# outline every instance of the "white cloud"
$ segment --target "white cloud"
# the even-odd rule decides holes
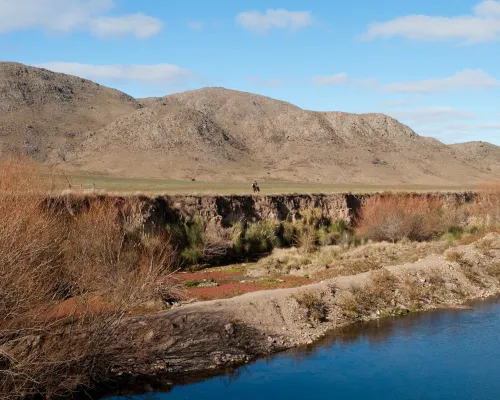
[[[488,18],[491,17],[500,17],[500,1],[488,0],[487,0],[480,3],[474,8],[475,14],[479,16]]]
[[[479,140],[475,131],[468,130],[464,127],[462,128],[458,126],[453,127],[440,125],[438,125],[428,128],[424,128],[418,129],[418,133],[423,136],[432,137],[437,139],[446,144],[466,141]]]
[[[456,120],[466,120],[473,119],[477,116],[473,113],[448,107],[425,107],[427,108],[422,108],[407,110],[393,110],[385,112],[389,115],[399,120],[410,121],[419,124],[424,124],[440,122],[452,122]]]
[[[199,31],[203,29],[203,23],[198,21],[192,21],[187,23],[187,27],[191,30],[195,31]]]
[[[281,85],[282,83],[281,79],[278,78],[264,79],[257,77],[252,76],[246,78],[247,82],[252,85],[256,86],[277,87]]]
[[[76,30],[85,31],[104,37],[116,37],[128,35],[132,35],[139,39],[144,39],[159,33],[163,25],[161,21],[143,14],[122,15],[111,17],[102,15],[115,7],[115,0],[0,0],[0,33],[5,33],[13,31],[32,29],[40,29],[50,33],[68,33]]]
[[[443,92],[461,89],[488,89],[500,86],[500,82],[496,79],[479,68],[478,70],[465,70],[457,73],[452,76],[445,78],[431,79],[419,81],[411,81],[388,84],[384,85],[384,87],[387,91],[397,93],[432,93]]]
[[[303,28],[310,26],[315,22],[310,12],[304,11],[288,11],[284,9],[268,9],[264,14],[259,11],[249,11],[239,13],[236,17],[236,23],[245,29],[257,34],[266,34],[272,29],[289,29],[294,31]]]
[[[336,85],[346,83],[349,79],[349,78],[348,74],[344,73],[338,73],[333,75],[327,76],[318,76],[313,79],[314,84],[319,86],[330,85]]]
[[[435,137],[441,140],[445,143],[454,143],[458,141],[478,141],[476,140],[486,141],[492,143],[498,143],[498,135],[485,132],[484,126],[493,126],[485,130],[494,129],[500,129],[500,124],[498,124],[498,128],[494,128],[494,124],[476,124],[456,123],[450,122],[452,123],[436,123],[432,125],[425,125],[418,128],[418,133],[427,136]]]
[[[399,36],[415,40],[431,41],[450,40],[464,40],[468,44],[492,41],[493,42],[500,40],[500,1],[487,0],[478,4],[474,9],[474,13],[470,15],[449,17],[420,15],[410,15],[396,18],[387,22],[377,23],[373,23],[368,26],[368,31],[361,37],[365,39],[373,39],[379,37],[386,38]]]
[[[140,13],[136,14],[116,17],[100,17],[90,22],[90,29],[92,33],[102,37],[119,37],[131,34],[139,39],[145,39],[157,35],[163,29],[163,23],[155,18]]]
[[[500,123],[483,123],[478,125],[478,128],[484,130],[500,130]]]
[[[94,65],[77,63],[57,62],[50,62],[37,65],[36,66],[59,72],[86,78],[91,80],[106,81],[117,81],[127,83],[132,82],[136,82],[153,85],[158,84],[172,85],[185,84],[189,79],[198,78],[197,74],[191,71],[172,64],[140,65]]]
[[[383,83],[375,78],[360,79],[351,77],[346,73],[339,73],[331,75],[317,76],[313,78],[313,83],[318,86],[335,85],[347,83],[369,90],[385,91],[391,93],[412,94],[422,94],[441,93],[465,89],[472,90],[483,90],[500,88],[500,81],[487,73],[481,69],[469,70],[470,69],[457,72],[451,76],[447,77],[413,81],[406,81],[390,83]],[[397,100],[396,102],[389,101],[387,105],[391,107],[401,105],[405,105],[406,101]],[[380,106],[387,106],[384,102]]]
[[[395,100],[391,101],[380,102],[376,104],[379,107],[384,107],[388,108],[397,107],[401,107],[409,105],[413,103],[413,100],[407,99],[403,99],[399,100]]]

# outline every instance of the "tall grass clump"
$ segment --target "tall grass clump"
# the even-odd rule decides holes
[[[110,200],[92,199],[75,213],[69,213],[62,199],[53,189],[54,185],[45,179],[33,162],[23,158],[4,161],[0,166],[0,281],[0,393],[4,398],[11,399],[40,395],[45,397],[67,395],[78,386],[89,385],[105,376],[112,360],[109,350],[116,341],[115,335],[121,319],[131,310],[147,301],[170,295],[171,291],[167,280],[173,252],[166,233],[145,234],[144,229],[130,229],[128,215]]]
[[[332,221],[323,215],[323,211],[319,208],[305,209],[301,213],[300,218],[293,222],[286,221],[282,222],[278,235],[283,246],[288,247],[292,246],[301,248],[304,252],[314,252],[320,246],[348,243],[355,243],[354,234],[346,221],[342,220]]]
[[[357,231],[359,235],[375,241],[389,241],[393,242],[404,239],[419,241],[429,240],[442,233],[445,228],[443,203],[438,199],[434,198],[409,195],[377,195],[370,198],[363,204],[358,222]]]
[[[237,247],[237,227],[230,230],[224,229],[214,221],[207,220],[200,216],[195,216],[191,221],[184,223],[180,226],[169,228],[173,230],[176,243],[181,250],[180,258],[181,266],[201,264],[208,264],[217,263],[224,259],[231,251],[233,247],[233,242]]]
[[[271,251],[275,247],[279,246],[280,243],[277,234],[278,226],[273,221],[265,220],[249,224],[246,228],[243,234],[244,245],[243,246],[245,252],[250,255],[264,253]]]

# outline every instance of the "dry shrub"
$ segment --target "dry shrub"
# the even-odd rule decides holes
[[[128,230],[130,216],[123,213],[113,200],[105,199],[91,202],[87,210],[76,215],[68,224],[68,236],[64,248],[65,262],[69,277],[77,292],[74,294],[87,293],[106,293],[109,301],[118,306],[137,304],[155,296],[158,289],[158,279],[168,273],[173,263],[173,250],[168,236],[165,232],[147,233],[142,229]]]
[[[402,301],[406,303],[409,309],[414,311],[424,309],[428,304],[435,303],[439,303],[444,297],[446,290],[446,282],[440,270],[435,268],[432,268],[425,271],[406,273],[401,276],[401,291]],[[457,295],[461,296],[460,288],[456,287],[454,290]]]
[[[480,187],[477,193],[477,199],[472,208],[472,213],[475,218],[475,224],[484,228],[496,228],[500,227],[500,181],[486,184]]]
[[[480,240],[475,241],[474,246],[484,254],[488,254],[492,250],[500,250],[500,248],[496,247],[497,246],[494,240],[490,238],[483,238]]]
[[[356,319],[367,316],[373,313],[390,307],[393,299],[397,284],[397,278],[386,269],[382,269],[375,271],[370,274],[370,282],[363,286],[355,286],[350,289],[350,293],[344,294],[340,297],[339,305],[343,311],[345,316]]]
[[[58,298],[57,285],[61,280],[62,253],[61,246],[66,237],[64,227],[59,220],[56,213],[46,207],[44,197],[50,188],[35,178],[38,174],[35,166],[30,163],[23,164],[24,160],[12,160],[2,165],[0,176],[0,326],[5,327],[30,313],[41,304]]]
[[[500,281],[500,261],[492,261],[494,262],[487,263],[483,268],[486,273],[487,274],[498,281]]]
[[[186,264],[191,265],[195,265],[202,262],[209,263],[217,262],[224,258],[233,247],[235,242],[237,243],[237,227],[229,230],[223,228],[214,221],[209,221],[197,215],[191,222],[184,224],[177,238],[180,244],[180,246],[184,248],[181,254],[181,260]]]
[[[317,250],[318,246],[318,237],[316,229],[312,226],[307,226],[302,229],[298,238],[298,245],[303,251],[307,253],[311,253]]]
[[[92,202],[89,208],[72,215],[56,201],[47,200],[54,195],[51,183],[44,180],[34,164],[26,159],[14,159],[0,165],[0,302],[0,395],[12,399],[39,394],[46,396],[66,394],[80,385],[88,385],[102,377],[111,362],[109,349],[116,339],[115,334],[121,318],[136,305],[169,292],[169,284],[165,277],[170,265],[172,251],[167,237],[161,234],[149,235],[140,230],[133,232],[127,230],[127,218],[111,201]]]
[[[325,322],[328,312],[328,308],[324,299],[325,294],[321,293],[318,295],[311,293],[304,293],[295,297],[298,304],[306,310],[306,318],[314,323]]]
[[[457,251],[453,250],[455,251],[451,251],[446,254],[446,258],[448,261],[457,263],[460,265],[467,263],[467,261],[464,257],[464,254],[461,252]]]
[[[406,238],[412,240],[421,241],[430,239],[443,231],[442,204],[440,200],[430,197],[425,197],[410,195],[377,195],[369,198],[362,207],[357,230],[360,235],[369,239],[379,241],[385,240],[394,242]]]
[[[465,276],[471,283],[481,287],[485,285],[483,280],[482,275],[478,267],[474,265],[474,263],[467,259],[463,253],[456,251],[451,251],[447,253],[446,258],[448,261],[456,263],[460,266],[462,272]]]

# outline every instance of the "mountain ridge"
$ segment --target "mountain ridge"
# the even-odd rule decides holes
[[[466,151],[467,145],[446,145],[435,139],[420,136],[409,127],[384,114],[373,113],[361,114],[304,110],[290,103],[255,94],[216,87],[209,87],[155,98],[135,99],[124,93],[81,78],[14,63],[0,63],[0,152],[20,151],[39,161],[51,164],[56,163],[67,169],[139,178],[143,177],[219,181],[241,181],[251,179],[266,179],[336,183],[433,184],[440,185],[477,182],[500,177],[500,152],[495,145],[489,144],[486,162],[483,151]]]

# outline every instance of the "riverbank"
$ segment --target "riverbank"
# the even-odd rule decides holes
[[[163,372],[173,376],[192,372],[213,371],[316,339],[330,328],[372,317],[372,313],[403,313],[450,301],[445,295],[434,299],[443,280],[438,270],[429,281],[418,282],[419,275],[402,278],[383,268],[441,254],[450,246],[473,242],[498,225],[498,190],[473,193],[408,193],[266,196],[142,196],[118,197],[89,194],[60,194],[53,185],[37,176],[37,166],[20,162],[7,165],[0,177],[0,264],[3,268],[0,277],[0,322],[0,393],[13,400],[35,395],[47,397],[65,396],[79,388],[92,387],[128,374],[149,375]],[[459,285],[458,301],[470,295]],[[468,260],[455,256],[456,265],[468,266]],[[358,274],[372,271],[365,278]],[[206,304],[196,300],[214,300]],[[237,296],[252,291],[259,293]]]
[[[478,241],[449,249],[442,254],[430,255],[416,262],[392,266],[352,276],[343,276],[300,287],[254,292],[228,299],[191,303],[159,313],[122,320],[112,349],[108,349],[114,365],[105,378],[112,381],[129,376],[163,376],[174,381],[186,375],[213,373],[248,362],[253,359],[290,348],[314,342],[333,329],[357,322],[428,309],[459,306],[473,299],[484,298],[500,293],[500,235],[491,233]]]
[[[500,390],[500,383],[496,376],[500,363],[497,335],[500,325],[500,297],[496,296],[486,299],[473,301],[458,309],[439,309],[397,317],[391,317],[353,324],[334,330],[312,345],[303,346],[262,358],[238,368],[227,370],[217,376],[205,376],[198,374],[192,379],[171,381],[167,378],[135,379],[127,380],[113,396],[113,400],[164,398],[171,400],[200,399],[218,399],[222,398],[248,400],[257,397],[261,399],[285,398],[291,400],[325,397],[325,393],[334,393],[336,397],[357,400],[370,399],[377,400],[453,399],[457,400],[482,399],[487,400],[496,398]]]

